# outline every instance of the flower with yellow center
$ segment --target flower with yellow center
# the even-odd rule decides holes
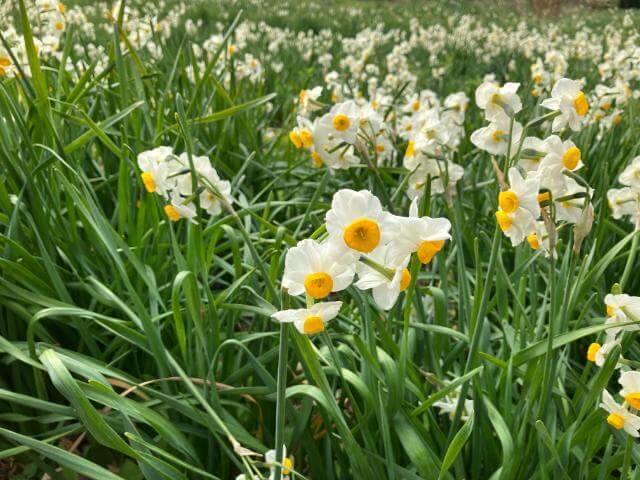
[[[551,199],[551,193],[548,191],[544,191],[546,192],[538,193],[537,198],[538,204],[542,206],[545,202],[549,202]]]
[[[417,204],[412,203],[409,217],[396,217],[398,227],[396,234],[389,245],[389,249],[390,261],[398,263],[408,256],[415,252],[422,264],[426,264],[430,263],[434,256],[443,248],[445,241],[451,238],[450,233],[451,225],[448,219],[444,218],[418,217]]]
[[[503,87],[494,82],[484,82],[475,90],[475,99],[479,108],[485,111],[485,115],[488,120],[492,121],[501,116],[512,116],[517,113],[522,109],[522,103],[517,93],[520,84],[511,82],[505,83]]]
[[[269,466],[270,470],[270,474],[269,478],[275,478],[276,465],[279,464],[281,465],[282,480],[288,480],[294,466],[294,462],[293,457],[287,456],[287,450],[285,445],[283,445],[282,456],[282,462],[279,462],[276,458],[276,450],[271,450],[267,451],[265,455],[265,463]],[[244,478],[241,480],[245,480]]]
[[[640,410],[640,372],[636,371],[626,371],[621,374],[619,378],[619,382],[622,387],[620,394],[625,400],[628,405],[637,410]]]
[[[295,130],[291,130],[289,134],[289,138],[291,142],[295,147],[297,149],[301,148],[303,144],[300,134]]]
[[[516,193],[511,190],[499,192],[498,202],[501,209],[506,213],[513,213],[518,208],[519,204],[518,197]]]
[[[369,253],[379,245],[381,236],[379,226],[375,220],[364,218],[360,218],[352,222],[344,229],[343,236],[344,243],[349,247],[363,253]]]
[[[594,342],[589,345],[587,353],[587,360],[591,362],[596,362],[596,356],[598,352],[601,348],[601,344]]]
[[[350,127],[350,119],[344,114],[339,114],[334,117],[332,122],[335,129],[341,132],[345,131],[346,130]]]
[[[554,85],[551,92],[551,98],[544,99],[541,103],[542,107],[552,111],[556,112],[552,122],[552,131],[557,132],[562,130],[567,126],[574,131],[580,131],[583,119],[589,109],[589,104],[585,94],[581,89],[579,82],[565,78],[561,78]]]
[[[180,220],[181,216],[179,212],[177,210],[173,205],[167,205],[164,207],[164,211],[171,221],[176,222]]]
[[[147,191],[152,193],[154,192],[162,196],[166,197],[169,191],[175,189],[177,184],[176,173],[180,170],[181,166],[176,160],[170,147],[158,147],[154,149],[142,152],[138,155],[137,160],[138,165],[141,171],[141,179]]]
[[[575,146],[571,146],[573,147],[568,148],[562,157],[562,161],[565,167],[569,170],[573,170],[577,167],[580,162],[581,158],[581,153],[580,149]]]
[[[150,193],[154,193],[156,190],[156,184],[154,180],[153,174],[149,172],[144,172],[140,175],[146,190]]]
[[[408,143],[407,148],[405,152],[405,158],[413,158],[415,154],[415,144],[413,140],[410,140]]]
[[[356,269],[358,276],[358,280],[354,285],[362,290],[367,290],[371,288],[374,300],[379,307],[384,310],[389,310],[395,303],[401,291],[407,288],[411,280],[411,277],[407,267],[410,257],[409,255],[399,261],[396,261],[390,251],[391,244],[379,247],[364,258],[358,262]]]
[[[305,290],[308,295],[317,300],[327,297],[331,292],[333,288],[333,281],[331,276],[324,272],[310,273],[305,277],[304,282]]]
[[[583,91],[580,91],[573,101],[573,104],[578,115],[583,116],[588,112],[589,108],[589,104],[586,96]]]
[[[305,128],[301,129],[299,133],[299,137],[303,146],[308,149],[313,145],[313,137],[311,131],[308,129]]]
[[[505,212],[501,210],[499,210],[495,212],[496,220],[500,228],[503,232],[505,232],[511,228],[512,222],[511,217]]]
[[[534,250],[538,250],[540,248],[540,244],[536,233],[531,234],[527,236],[527,241],[532,249]]]
[[[523,130],[522,125],[518,122],[513,122],[513,128],[511,129],[511,119],[504,114],[500,114],[494,118],[489,125],[480,128],[471,133],[470,139],[473,145],[494,155],[506,155],[510,148],[510,154],[513,155],[517,152],[517,146],[520,140]],[[511,131],[511,147],[509,140],[509,133]]]
[[[333,239],[354,251],[362,253],[369,253],[382,244],[386,244],[394,235],[395,220],[393,216],[383,211],[379,199],[367,190],[355,191],[343,188],[334,194],[332,202],[332,208],[327,212],[326,217],[327,230]]]
[[[602,395],[602,403],[599,405],[609,413],[607,417],[607,423],[617,430],[622,430],[623,428],[625,432],[633,437],[640,437],[640,417],[632,413],[623,405],[618,404],[607,390],[603,390]]]
[[[343,302],[323,302],[317,303],[306,309],[294,309],[279,311],[270,316],[280,323],[293,323],[296,329],[301,333],[307,335],[313,335],[321,332],[325,330],[326,324],[337,316]]]
[[[311,153],[312,160],[313,166],[317,168],[321,167],[324,163],[321,156],[319,155],[317,151],[313,150]]]
[[[282,283],[284,288],[293,296],[306,294],[317,300],[325,298],[332,292],[337,292],[345,289],[352,283],[355,272],[355,261],[357,256],[347,249],[336,242],[329,241],[321,243],[311,239],[305,239],[287,251],[285,259],[285,268]]]

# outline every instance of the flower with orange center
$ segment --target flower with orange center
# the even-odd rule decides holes
[[[443,248],[445,241],[443,240],[438,240],[436,241],[424,241],[418,246],[417,253],[418,258],[423,265],[429,264],[435,255]]]
[[[512,222],[511,218],[505,211],[499,210],[495,212],[496,220],[501,230],[504,232],[508,230],[511,226]]]
[[[153,174],[149,172],[144,172],[141,174],[141,178],[147,192],[151,193],[155,192],[157,188],[155,183]]]
[[[623,430],[628,434],[636,438],[640,436],[640,417],[630,412],[626,407],[626,405],[619,405],[607,390],[603,390],[602,395],[602,403],[599,405],[609,413],[607,417],[607,423],[617,430]]]
[[[324,272],[318,272],[316,273],[312,273],[307,275],[304,280],[304,286],[307,294],[316,300],[325,298],[331,293],[333,286],[333,281],[330,275]]]
[[[587,353],[587,360],[591,362],[595,362],[596,360],[596,356],[601,347],[601,344],[595,342],[590,344]]]
[[[519,202],[517,194],[511,190],[499,192],[498,202],[500,207],[503,211],[507,213],[511,213],[515,212],[519,205]]]
[[[375,249],[380,244],[380,229],[376,221],[368,218],[360,218],[349,224],[345,229],[343,234],[343,238],[346,245],[353,249],[363,253],[368,253]]]
[[[301,333],[307,335],[313,335],[321,332],[325,330],[326,324],[337,316],[343,302],[322,302],[317,303],[306,309],[293,309],[280,311],[272,314],[272,318],[281,323],[293,323],[296,329]]]
[[[322,157],[318,154],[319,153],[315,150],[311,152],[312,162],[314,167],[318,168],[322,166],[324,162],[323,163]]]
[[[580,91],[573,101],[573,104],[578,115],[583,116],[588,112],[589,108],[589,104],[586,96],[583,91]]]
[[[400,283],[400,292],[402,292],[406,290],[410,284],[412,278],[408,268],[404,268],[402,271],[402,275]]]
[[[179,212],[177,210],[173,205],[165,205],[164,210],[166,214],[171,221],[176,222],[180,220],[181,216]]]
[[[536,250],[540,248],[540,244],[538,240],[537,234],[534,233],[527,236],[527,241],[532,249]]]
[[[350,126],[350,121],[347,115],[343,114],[339,114],[334,117],[332,122],[335,129],[341,132],[347,130]]]
[[[388,244],[376,249],[366,256],[361,257],[357,265],[356,270],[358,276],[358,280],[354,285],[361,290],[367,290],[371,288],[374,300],[379,307],[384,310],[388,310],[393,307],[401,292],[408,287],[411,280],[411,276],[407,268],[410,257],[409,254],[398,262],[392,257],[390,249],[392,245]]]
[[[620,394],[625,399],[626,403],[636,410],[640,410],[640,372],[636,371],[627,371],[620,374],[619,381],[622,387]]]
[[[562,158],[563,165],[569,170],[574,170],[578,165],[581,159],[581,150],[577,147],[573,146],[568,149],[565,153]]]
[[[301,148],[303,144],[300,134],[295,130],[291,130],[289,134],[289,138],[295,147],[297,149]]]
[[[285,268],[282,283],[284,288],[293,296],[306,294],[317,300],[325,298],[332,292],[340,291],[346,288],[352,283],[355,272],[355,261],[358,256],[336,242],[328,242],[320,243],[310,238],[302,241],[287,251],[285,259]]]

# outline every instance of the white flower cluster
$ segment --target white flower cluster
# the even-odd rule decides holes
[[[640,298],[620,293],[610,293],[605,298],[607,317],[605,324],[611,326],[606,331],[606,338],[604,344],[593,343],[588,347],[587,359],[599,366],[603,365],[608,355],[616,346],[620,345],[620,335],[624,332],[634,332],[640,330]],[[603,391],[602,402],[600,406],[609,412],[607,422],[613,427],[618,430],[624,429],[625,432],[634,437],[640,437],[640,418],[638,414],[640,407],[640,372],[630,370],[623,364],[624,360],[620,358],[615,368],[626,369],[620,374],[619,382],[622,387],[619,393],[624,400],[623,404],[618,404],[607,390]]]
[[[196,198],[198,199],[201,208],[211,215],[216,215],[220,213],[224,204],[231,204],[231,185],[229,181],[221,179],[207,156],[192,156],[191,163],[187,152],[176,156],[171,147],[161,146],[139,154],[137,160],[141,173],[141,179],[147,192],[158,194],[163,200],[168,201],[164,208],[166,214],[173,221],[177,221],[183,217],[194,222],[197,215]],[[195,179],[192,173],[191,164],[195,172]]]
[[[609,206],[615,219],[619,219],[623,217],[629,217],[629,219],[635,226],[635,230],[640,230],[640,156],[636,156],[619,176],[619,182],[625,187],[618,189],[616,188],[608,190],[607,195]]]
[[[450,238],[451,223],[444,218],[419,217],[415,202],[408,217],[397,216],[384,211],[378,198],[367,190],[357,191],[342,189],[334,194],[330,210],[326,214],[326,238],[321,240],[305,239],[287,251],[282,286],[291,296],[306,295],[308,308],[279,311],[272,316],[278,321],[293,323],[301,333],[313,334],[325,331],[325,324],[337,316],[343,302],[337,301],[314,303],[325,299],[332,293],[340,292],[353,284],[361,290],[372,290],[374,300],[381,309],[387,310],[393,307],[400,293],[410,285],[411,277],[408,267],[411,256],[415,252],[421,264],[428,264],[443,247],[446,240]]]
[[[499,209],[495,212],[498,225],[514,246],[519,244],[526,238],[533,249],[543,247],[547,254],[552,254],[551,235],[555,236],[555,222],[560,221],[575,225],[576,234],[583,238],[590,229],[593,221],[593,207],[590,201],[594,190],[575,172],[583,166],[581,151],[570,139],[563,140],[559,135],[554,134],[544,139],[533,137],[523,137],[524,127],[514,119],[522,109],[522,103],[517,93],[520,84],[510,82],[502,86],[493,82],[485,82],[476,89],[476,103],[484,112],[489,124],[472,133],[471,140],[477,147],[497,156],[506,156],[505,165],[518,162],[508,170],[508,183],[504,183],[498,198]],[[578,131],[582,125],[582,120],[589,110],[589,104],[578,83],[570,79],[560,78],[554,86],[550,98],[543,100],[541,104],[549,113],[533,122],[552,120],[552,130],[566,136],[567,132]]]
[[[327,113],[311,119],[313,113],[327,108],[320,98],[324,89],[320,86],[301,91],[297,100],[298,112],[297,125],[288,135],[295,148],[309,149],[314,166],[319,167],[325,165],[332,170],[345,169],[360,164],[363,157],[377,166],[393,166],[398,160],[396,145],[400,142],[407,143],[402,165],[411,172],[407,186],[407,194],[411,201],[421,196],[427,179],[431,179],[431,194],[451,192],[457,181],[463,176],[464,169],[450,160],[465,133],[463,125],[469,98],[461,92],[448,95],[442,103],[435,93],[429,90],[405,93],[399,106],[394,104],[394,95],[382,88],[373,91],[369,100],[360,94],[355,100],[344,100],[332,106]],[[338,80],[329,78],[329,90],[339,84]]]

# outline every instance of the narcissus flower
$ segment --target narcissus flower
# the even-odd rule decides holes
[[[619,383],[621,384],[622,388],[619,393],[625,399],[626,403],[636,410],[640,410],[640,372],[636,371],[628,371],[622,373],[619,378]]]
[[[612,211],[613,218],[618,219],[622,218],[624,216],[629,216],[632,223],[637,223],[640,218],[640,192],[628,187],[620,189],[609,189],[607,192],[608,205]]]
[[[285,267],[282,283],[290,295],[300,295],[305,293],[317,300],[325,298],[332,292],[337,292],[345,289],[352,283],[355,272],[355,265],[356,257],[353,251],[335,242],[329,242],[320,243],[311,239],[305,239],[298,243],[296,247],[291,248],[286,252]]]
[[[280,311],[270,316],[280,323],[293,323],[297,330],[301,333],[311,335],[319,333],[324,331],[326,324],[337,316],[343,302],[338,301],[336,302],[325,302],[317,303],[307,309],[292,309]]]
[[[625,294],[607,294],[604,299],[606,307],[607,316],[616,320],[609,323],[616,323],[639,322],[638,324],[629,325],[622,328],[625,331],[634,331],[640,329],[640,297],[636,297]]]
[[[351,144],[355,144],[359,123],[359,113],[357,105],[352,101],[347,101],[336,105],[326,114],[319,120],[317,130],[321,135],[327,135],[330,140],[334,140]]]
[[[293,457],[287,457],[287,451],[286,446],[283,446],[283,461],[279,463],[276,458],[276,450],[270,450],[265,453],[265,463],[270,469],[270,480],[271,478],[275,479],[276,468],[276,464],[280,463],[281,467],[282,480],[288,480],[292,471],[294,463]]]
[[[476,89],[475,96],[476,103],[478,107],[485,111],[485,115],[488,120],[494,120],[501,115],[505,114],[511,117],[522,109],[522,103],[516,92],[521,84],[512,82],[506,83],[503,87],[493,82],[485,82]]]
[[[409,217],[396,217],[399,227],[395,236],[389,244],[389,253],[392,258],[398,260],[406,258],[406,256],[416,252],[419,259],[422,264],[426,264],[430,263],[433,257],[443,248],[445,241],[451,238],[449,232],[451,228],[451,224],[449,220],[445,218],[432,218],[427,216],[420,218],[416,214]]]
[[[169,198],[170,203],[164,206],[164,210],[167,216],[171,221],[176,222],[182,218],[186,218],[193,223],[197,223],[195,220],[197,213],[195,205],[193,203],[182,197],[176,191],[172,191]]]
[[[482,127],[471,134],[470,141],[477,147],[494,155],[506,155],[509,149],[510,120],[506,115],[502,114],[495,117],[488,126]],[[523,128],[520,123],[514,121],[511,140],[511,156],[516,153],[518,143],[522,134]]]
[[[560,131],[567,126],[574,131],[580,131],[583,118],[589,110],[589,104],[585,94],[581,89],[580,84],[573,80],[565,78],[561,78],[555,84],[551,92],[551,98],[546,99],[541,103],[542,107],[550,110],[559,112],[557,116],[553,119],[552,128],[554,132]]]
[[[607,390],[603,390],[602,397],[602,402],[599,406],[609,412],[607,419],[607,423],[617,430],[623,429],[624,431],[633,437],[640,437],[640,417],[639,417],[632,413],[624,406],[618,404]]]
[[[460,391],[459,386],[458,388],[442,399],[434,403],[433,406],[439,409],[439,413],[448,415],[450,419],[454,418],[458,403]],[[462,413],[460,417],[462,421],[467,421],[474,412],[474,402],[470,399],[465,399]]]
[[[619,343],[613,334],[609,333],[606,338],[605,342],[601,345],[598,343],[592,343],[589,347],[587,353],[587,359],[592,362],[593,362],[599,367],[603,366],[607,356]],[[620,366],[622,364],[618,364],[616,368]]]
[[[308,115],[308,113],[321,108],[321,105],[316,101],[322,93],[322,87],[318,86],[311,89],[306,89],[301,90],[298,97],[299,111],[301,115]]]
[[[141,152],[137,158],[137,162],[142,172],[141,177],[146,190],[151,193],[156,193],[162,196],[167,196],[169,191],[176,187],[176,178],[172,176],[179,167],[174,158],[172,147],[161,146],[148,151]]]
[[[327,232],[337,241],[358,252],[369,253],[382,244],[388,243],[394,235],[397,223],[392,215],[383,211],[379,199],[367,190],[356,191],[348,189],[342,189],[334,194],[331,207],[326,216]]]
[[[357,264],[358,281],[354,285],[362,290],[372,289],[373,297],[377,305],[384,310],[389,310],[395,303],[400,293],[406,289],[409,285],[411,280],[411,276],[407,268],[410,257],[408,255],[404,258],[399,260],[390,253],[390,245],[383,245],[371,252],[367,258],[376,263],[373,266],[362,261]]]
[[[619,180],[621,184],[631,187],[640,193],[640,156],[636,156],[631,162],[623,171],[619,176]]]

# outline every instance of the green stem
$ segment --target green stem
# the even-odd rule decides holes
[[[281,480],[281,466],[283,462],[283,455],[285,416],[285,401],[287,368],[288,360],[288,324],[282,323],[280,329],[278,367],[276,399],[276,416],[275,437],[276,463],[274,480]]]
[[[633,268],[639,244],[640,238],[640,230],[634,233],[634,236],[625,267],[622,277],[620,281],[620,285],[623,292],[626,284]]]

